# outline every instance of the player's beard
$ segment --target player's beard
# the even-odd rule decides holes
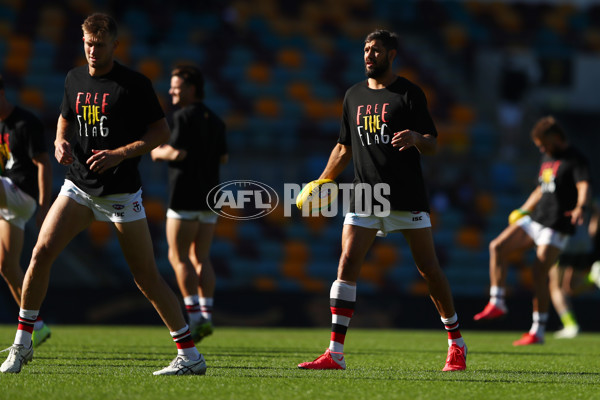
[[[370,70],[366,65],[365,68],[365,73],[368,78],[377,79],[385,75],[389,67],[389,60],[385,59],[378,63],[374,63]]]

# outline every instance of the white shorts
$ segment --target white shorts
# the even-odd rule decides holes
[[[347,213],[345,216],[344,225],[352,225],[359,226],[370,229],[378,229],[377,236],[384,237],[390,232],[408,229],[418,229],[431,227],[431,223],[429,213],[422,211],[391,211],[389,215],[385,217],[379,217],[375,215],[367,215],[352,213]]]
[[[26,223],[34,215],[37,205],[36,200],[28,194],[17,187],[9,177],[0,177],[6,196],[7,208],[0,208],[0,218],[24,230]]]
[[[59,194],[70,198],[78,203],[91,209],[96,220],[100,221],[121,223],[130,222],[146,218],[141,196],[142,192],[141,189],[134,193],[115,194],[104,196],[92,196],[86,193],[73,184],[70,180],[65,180]]]
[[[568,241],[569,235],[558,232],[551,228],[542,225],[537,222],[532,220],[530,216],[525,216],[517,221],[517,225],[521,227],[534,241],[535,245],[551,245],[561,250],[562,251],[565,247]]]
[[[185,210],[177,211],[169,208],[166,213],[167,218],[184,220],[197,221],[208,224],[216,224],[218,218],[217,214],[210,210],[196,211],[183,211]]]

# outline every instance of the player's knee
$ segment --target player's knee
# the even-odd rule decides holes
[[[184,264],[187,258],[187,255],[184,256],[184,253],[182,253],[176,249],[170,248],[168,252],[168,258],[170,262],[174,267],[179,265]]]
[[[11,266],[7,263],[3,261],[3,262],[0,263],[0,276],[2,276],[5,280],[6,278],[6,277],[10,275],[11,270]]]
[[[500,239],[496,238],[491,241],[489,245],[489,249],[490,253],[492,253],[497,254],[501,252],[503,248],[503,243]]]
[[[418,269],[421,275],[426,281],[431,283],[441,281],[445,279],[445,276],[437,260],[429,260],[429,261],[418,264]]]
[[[34,248],[32,252],[31,260],[30,264],[30,268],[34,268],[38,265],[49,263],[51,263],[56,256],[55,253],[51,247],[45,244],[37,244]]]

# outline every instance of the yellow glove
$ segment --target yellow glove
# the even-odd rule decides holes
[[[511,212],[508,218],[509,225],[511,225],[515,223],[520,219],[525,216],[530,214],[530,212],[526,210],[519,208],[520,209],[516,209]]]

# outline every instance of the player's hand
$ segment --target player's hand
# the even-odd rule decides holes
[[[402,151],[414,146],[415,146],[418,138],[418,133],[407,129],[393,134],[393,137],[391,142],[393,147],[397,147],[399,151]]]
[[[95,150],[91,149],[93,154],[86,162],[89,167],[91,171],[98,173],[102,173],[106,172],[110,168],[114,167],[124,160],[123,156],[119,154],[113,150]]]
[[[583,207],[575,207],[574,209],[566,212],[565,211],[565,215],[571,219],[571,224],[575,225],[579,225],[583,224],[584,220],[584,212]]]
[[[161,155],[164,145],[160,145],[152,150],[151,150],[150,154],[152,161],[160,161],[162,160]]]
[[[520,209],[516,209],[511,212],[508,218],[508,222],[510,226],[511,225],[517,222],[517,221],[525,216],[530,214],[530,212],[526,210],[519,208]]]
[[[71,149],[71,144],[67,141],[62,141],[55,144],[55,157],[61,165],[70,165],[74,160]]]

